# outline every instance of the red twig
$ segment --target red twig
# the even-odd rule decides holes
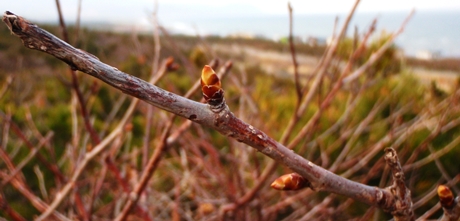
[[[26,219],[20,215],[20,214],[10,207],[4,196],[2,192],[0,192],[0,210],[9,215],[12,220],[17,221],[26,221]]]

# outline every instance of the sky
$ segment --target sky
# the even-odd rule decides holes
[[[284,15],[288,13],[287,6],[287,1],[281,0],[200,0],[158,0],[158,13],[160,21],[179,20],[177,19],[190,20],[195,18],[238,17],[244,17],[270,15]],[[82,0],[82,22],[104,21],[105,22],[116,22],[128,24],[138,23],[148,23],[149,19],[154,8],[154,0],[94,0],[88,1]],[[358,8],[358,12],[381,12],[404,11],[408,12],[414,8],[417,10],[455,10],[460,11],[460,0],[441,0],[431,1],[409,0],[362,0]],[[54,0],[19,0],[9,1],[3,0],[0,9],[4,11],[8,10],[14,13],[36,22],[48,22],[57,20],[57,12]],[[294,10],[295,15],[310,14],[343,14],[348,12],[351,8],[355,0],[323,0],[319,1],[303,0],[289,0]],[[67,21],[74,21],[77,15],[77,8],[79,0],[61,0],[61,6]]]
[[[196,35],[217,34],[223,36],[233,33],[248,33],[275,39],[286,36],[288,32],[288,0],[158,0],[158,18],[161,25],[165,27],[173,33]],[[460,0],[361,0],[357,9],[356,24],[352,24],[364,29],[369,26],[371,19],[379,18],[378,28],[383,30],[396,31],[400,24],[413,8],[417,11],[411,20],[405,31],[397,40],[397,44],[410,54],[414,54],[421,50],[439,51],[448,56],[460,57],[460,31],[451,27],[458,27],[460,23]],[[81,21],[82,25],[93,25],[97,23],[101,27],[123,31],[152,31],[152,18],[156,0],[60,0],[65,20],[68,24],[76,21],[79,1],[82,1]],[[339,24],[351,9],[356,0],[290,0],[294,13],[294,33],[299,36],[313,36],[323,38],[328,37],[332,33],[335,18],[338,14],[340,19]],[[58,17],[55,0],[1,0],[0,10],[8,10],[33,22],[43,23],[47,22],[58,23]],[[360,14],[366,19],[358,19]]]

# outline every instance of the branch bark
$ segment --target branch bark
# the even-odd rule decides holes
[[[343,195],[370,205],[377,206],[389,212],[394,211],[395,198],[388,190],[362,184],[346,179],[318,166],[303,158],[265,134],[265,133],[235,117],[226,104],[215,106],[204,104],[190,100],[157,87],[143,80],[122,72],[117,69],[102,62],[94,56],[82,50],[75,48],[37,26],[8,11],[3,15],[3,20],[9,28],[13,34],[21,38],[26,47],[47,53],[65,62],[73,69],[86,73],[103,81],[126,94],[136,97],[150,104],[197,123],[214,129],[226,136],[253,147],[267,156],[288,167],[309,181],[313,190],[322,191]]]

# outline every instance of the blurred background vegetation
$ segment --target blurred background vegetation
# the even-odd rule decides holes
[[[385,137],[390,139],[382,145],[396,148],[403,165],[410,165],[451,144],[460,134],[458,123],[435,134],[436,128],[459,120],[458,77],[448,81],[448,89],[440,88],[438,84],[445,84],[442,77],[425,79],[413,74],[414,68],[460,73],[460,65],[458,59],[444,59],[425,61],[399,56],[397,47],[393,47],[355,83],[343,87],[335,97],[330,107],[325,110],[316,126],[293,150],[317,164],[329,168],[347,145],[351,145],[350,151],[334,173],[344,174]],[[75,108],[79,110],[72,99],[71,81],[66,64],[50,56],[24,47],[18,38],[11,35],[3,23],[0,27],[0,79],[2,90],[0,99],[1,147],[17,166],[30,152],[20,134],[11,128],[16,127],[33,146],[37,146],[45,135],[52,133],[52,137],[39,151],[50,163],[58,165],[61,171],[69,177],[85,151],[92,147],[78,111],[77,127],[72,119]],[[290,56],[288,44],[261,39],[175,36],[161,35],[161,58],[173,56],[180,67],[161,79],[157,86],[182,96],[199,78],[201,67],[217,57],[222,63],[230,59],[235,63],[230,74],[222,80],[227,103],[237,116],[262,130],[275,139],[280,138],[295,109],[297,101],[291,67],[283,59]],[[170,220],[177,213],[184,220],[217,219],[220,207],[236,200],[250,190],[265,167],[271,160],[248,147],[199,125],[193,125],[167,152],[149,185],[146,198],[140,201],[155,220]],[[317,220],[341,220],[362,217],[373,217],[377,220],[390,219],[390,215],[340,196],[303,190],[298,192],[280,192],[270,189],[268,182],[250,202],[226,215],[226,219],[298,220],[318,205],[323,205],[321,212],[312,216]],[[70,42],[75,46],[95,55],[102,61],[127,73],[146,80],[151,75],[154,43],[151,35],[106,32],[84,29],[79,30],[79,41],[75,40],[76,29],[69,27]],[[455,144],[447,153],[419,167],[406,169],[406,179],[416,206],[416,214],[420,216],[438,203],[437,198],[430,194],[438,184],[449,182],[458,196],[460,169],[458,165],[459,145]],[[132,99],[99,81],[82,73],[77,74],[92,124],[101,138],[111,131],[120,120]],[[127,195],[117,183],[113,174],[100,172],[106,167],[102,158],[89,167],[78,181],[79,191],[85,202],[91,202],[94,220],[109,220],[115,216]],[[144,144],[147,104],[142,103],[136,110],[120,143],[110,154],[126,180],[136,183],[143,168],[141,148]],[[291,134],[296,134],[318,109],[359,40],[348,38],[343,40],[314,100]],[[35,157],[21,169],[21,175],[34,193],[48,203],[63,185]],[[385,187],[391,183],[382,155],[383,150],[347,178],[371,185]],[[28,220],[40,213],[11,184],[2,184],[1,193],[10,206]],[[168,119],[166,112],[154,109],[149,145],[151,154]],[[387,33],[379,33],[370,42],[355,63],[355,68],[363,64],[389,37]],[[327,46],[311,46],[307,44],[296,44],[297,55],[307,57],[317,63]],[[64,213],[78,218],[73,197],[69,197],[58,209]],[[91,195],[98,176],[104,176],[103,187],[95,198]],[[397,131],[399,126],[416,122],[425,117],[424,127],[402,127],[404,132]],[[269,59],[261,58],[265,51],[285,57],[275,64],[277,58]],[[306,85],[315,73],[301,72],[301,82]],[[2,180],[10,173],[4,161],[0,161]],[[271,180],[290,171],[280,165]],[[59,36],[59,27],[45,25],[41,27]],[[354,101],[350,115],[341,121],[345,112]],[[194,101],[202,98],[199,92],[191,96]],[[443,212],[438,209],[431,217],[439,217]],[[356,129],[367,120],[362,131],[358,133]],[[260,57],[253,56],[247,49],[255,50]],[[271,64],[279,67],[274,70],[266,70]],[[332,132],[328,132],[337,122],[341,122]],[[183,123],[181,119],[174,122],[177,127]],[[71,133],[76,126],[79,137]],[[38,177],[41,172],[44,178],[42,183]],[[1,216],[8,217],[4,211],[0,211]]]

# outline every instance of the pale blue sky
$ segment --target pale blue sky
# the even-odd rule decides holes
[[[275,39],[288,34],[288,13],[287,0],[158,0],[159,8],[159,13],[158,17],[161,24],[175,33],[179,33],[195,35],[218,34],[224,36],[230,33],[246,33],[259,34]],[[358,25],[361,31],[365,29],[375,17],[379,18],[378,28],[391,31],[395,31],[405,17],[412,9],[416,8],[416,14],[407,27],[405,32],[397,40],[398,45],[402,46],[409,54],[414,54],[418,51],[427,49],[433,51],[439,51],[448,56],[460,56],[460,32],[454,28],[460,24],[460,0],[362,0],[357,10],[358,14],[366,14],[367,17],[357,16],[353,25]],[[148,30],[152,28],[151,20],[155,0],[82,0],[82,7],[81,20],[84,25],[99,21],[106,27],[112,28],[117,25],[118,30]],[[301,36],[311,36],[327,37],[332,33],[335,15],[339,15],[342,22],[345,14],[349,11],[356,0],[289,0],[294,9],[294,34]],[[8,10],[34,22],[57,22],[58,18],[55,4],[55,0],[1,0],[0,10],[4,11]],[[61,5],[64,12],[66,22],[70,23],[76,20],[78,0],[61,0]]]
[[[222,0],[218,1],[202,0],[159,0],[159,16],[161,20],[188,20],[198,17],[204,18],[227,17],[247,17],[265,15],[283,15],[287,14],[287,1],[281,0]],[[101,21],[131,23],[147,23],[149,15],[153,10],[154,6],[154,0],[82,0],[82,22]],[[455,10],[460,12],[460,0],[441,0],[431,1],[409,0],[362,0],[358,8],[358,12],[378,12],[405,11],[409,12],[413,8],[420,10]],[[7,1],[3,0],[0,9],[4,11],[8,10],[34,21],[55,21],[57,18],[57,14],[54,0],[21,0]],[[295,15],[306,14],[314,14],[331,13],[340,14],[348,12],[355,1],[353,0],[323,0],[319,1],[303,0],[291,0]],[[60,0],[67,21],[75,20],[77,10],[78,0]]]

